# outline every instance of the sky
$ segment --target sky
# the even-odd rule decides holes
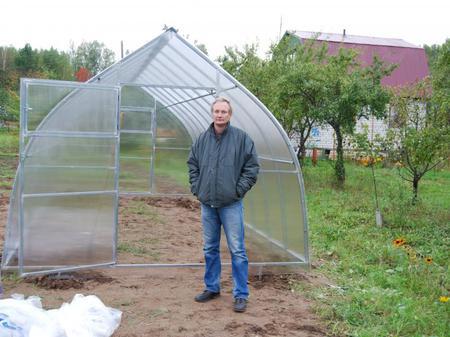
[[[445,43],[446,38],[450,38],[450,0],[308,0],[226,0],[222,1],[192,0],[75,0],[0,0],[0,46],[13,46],[20,49],[29,42],[33,48],[46,49],[53,47],[61,51],[69,51],[71,44],[78,46],[81,42],[97,40],[102,42],[116,53],[116,59],[120,59],[120,44],[123,40],[125,50],[134,51],[163,32],[164,26],[177,28],[178,32],[190,41],[204,44],[213,60],[224,53],[224,46],[235,46],[239,48],[246,44],[258,43],[261,53],[266,52],[271,44],[277,41],[286,30],[298,30],[329,33],[341,33],[346,28],[346,34],[391,38],[399,38],[419,46]]]

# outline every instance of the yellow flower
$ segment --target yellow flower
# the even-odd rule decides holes
[[[449,301],[449,297],[447,296],[440,296],[439,301],[442,303],[447,303]]]
[[[398,238],[394,240],[393,241],[394,246],[399,247],[405,244],[406,242],[406,240],[402,238]]]
[[[425,260],[425,263],[430,264],[434,263],[433,262],[433,261],[431,257],[427,257],[423,260]]]

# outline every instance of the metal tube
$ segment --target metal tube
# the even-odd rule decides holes
[[[184,148],[168,147],[156,147],[157,150],[177,150],[190,151],[190,148]]]
[[[85,165],[87,166],[77,165],[38,165],[34,164],[36,165],[27,165],[26,168],[52,169],[55,168],[61,169],[59,168],[66,169],[100,169],[111,170],[115,170],[115,166],[91,166]]]
[[[53,197],[68,196],[72,196],[93,195],[99,195],[114,194],[117,192],[114,190],[105,190],[103,191],[93,191],[73,192],[63,192],[43,193],[38,193],[22,194],[23,199],[24,198],[45,197]]]
[[[56,131],[31,131],[33,132],[28,132],[23,136],[30,137],[53,137],[76,138],[115,138],[116,136],[114,133],[110,132],[69,132],[64,131],[60,132]]]
[[[151,134],[151,131],[143,130],[132,130],[124,129],[119,131],[122,133],[129,134]]]
[[[67,88],[82,89],[87,89],[106,90],[110,90],[113,88],[119,88],[116,86],[105,85],[94,83],[72,82],[73,81],[51,80],[38,79],[28,78],[21,79],[30,84],[35,85],[42,85],[52,87],[60,87],[62,86]]]
[[[27,111],[28,107],[27,103],[28,93],[28,82],[21,79],[21,90],[20,109],[21,117],[20,124],[21,122],[20,144],[20,152],[18,172],[18,177],[19,181],[18,188],[19,186],[18,194],[19,202],[18,209],[19,245],[18,259],[19,269],[19,274],[23,274],[24,258],[24,202],[23,198],[24,184],[24,169],[25,157],[26,148],[24,143],[25,139],[25,135],[27,126]]]
[[[118,222],[119,204],[119,189],[120,167],[120,117],[121,95],[121,89],[119,89],[117,93],[117,103],[115,112],[116,118],[116,134],[117,134],[115,146],[115,163],[114,186],[115,191],[114,196],[115,200],[114,205],[114,229],[112,247],[112,260],[115,264],[117,261],[118,231],[119,221]]]
[[[294,164],[294,161],[292,160],[288,160],[275,158],[271,158],[266,156],[263,156],[259,155],[258,158],[261,159],[274,162],[290,164]]]
[[[32,272],[20,272],[20,276],[24,277],[29,276],[33,276],[44,275],[53,273],[70,272],[77,270],[88,269],[99,268],[113,265],[113,263],[109,262],[108,263],[96,264],[77,266],[72,266],[53,269],[48,270],[50,269],[40,271]],[[46,268],[51,268],[51,266],[41,266],[39,267]],[[31,269],[30,267],[26,266],[26,269]],[[32,267],[36,268],[36,266],[32,266]]]
[[[121,106],[121,111],[124,112],[142,112],[144,113],[153,111],[150,109],[152,108],[146,107],[128,106]]]
[[[153,88],[174,89],[181,89],[198,90],[215,91],[215,87],[199,86],[179,85],[159,84],[146,84],[132,83],[122,82],[124,83],[119,83],[120,86],[134,86],[148,88]]]
[[[294,170],[279,170],[275,169],[271,170],[272,169],[260,169],[259,173],[275,173],[292,174],[298,174],[298,171]]]
[[[154,174],[156,155],[156,142],[157,124],[156,126],[157,120],[156,116],[157,112],[156,103],[156,99],[154,99],[154,107],[153,112],[151,116],[151,130],[152,144],[151,161],[150,163],[149,190],[152,194],[154,191],[154,184],[155,174]]]
[[[191,197],[193,196],[189,193],[181,193],[167,194],[163,193],[143,192],[120,192],[120,195],[131,196],[142,196],[161,197]]]

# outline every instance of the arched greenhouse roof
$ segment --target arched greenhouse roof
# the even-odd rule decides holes
[[[108,265],[120,266],[117,259],[119,195],[131,194],[154,195],[188,195],[186,161],[191,143],[211,124],[210,105],[217,96],[227,97],[233,105],[231,124],[246,131],[255,142],[261,168],[257,183],[245,198],[245,220],[248,230],[247,238],[253,242],[250,265],[309,265],[308,234],[304,189],[300,166],[287,135],[270,111],[251,93],[229,74],[181,36],[173,29],[169,29],[158,37],[113,65],[84,84],[68,82],[23,79],[21,86],[21,158],[11,198],[2,264],[3,269],[18,268],[21,274],[40,273]],[[200,265],[192,261],[175,261],[179,266]]]

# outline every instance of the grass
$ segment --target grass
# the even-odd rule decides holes
[[[347,178],[344,189],[335,189],[332,167],[322,160],[317,167],[306,165],[304,172],[308,205],[311,243],[314,263],[320,272],[328,276],[337,286],[305,289],[302,285],[297,285],[299,291],[305,292],[315,300],[317,310],[328,323],[331,331],[336,336],[448,336],[450,303],[440,302],[440,296],[449,296],[448,271],[449,252],[450,196],[447,191],[450,184],[450,173],[446,171],[434,171],[424,178],[419,187],[419,203],[415,206],[411,205],[411,187],[399,178],[396,170],[376,168],[376,173],[380,204],[385,226],[379,229],[375,224],[375,204],[370,169],[347,163]],[[402,237],[405,242],[396,246],[393,241]]]
[[[18,158],[18,149],[19,145],[18,136],[18,129],[13,129],[9,131],[0,129],[0,192],[10,189],[12,185],[15,174]]]

